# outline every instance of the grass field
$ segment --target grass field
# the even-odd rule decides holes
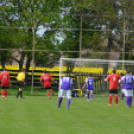
[[[66,97],[63,101],[61,108],[57,108],[57,104],[58,100],[57,96],[53,96],[50,101],[47,96],[25,96],[25,99],[19,99],[21,98],[16,99],[15,96],[9,95],[8,94],[7,99],[1,99],[0,102],[0,134],[128,134],[126,133],[133,134],[134,132],[134,126],[133,128],[134,120],[134,108],[126,108],[126,101],[119,101],[119,107],[115,106],[114,101],[111,107],[108,106],[108,96],[100,96],[94,95],[94,100],[87,102],[85,97],[81,98],[72,98],[72,102],[70,106],[70,109],[66,109]]]

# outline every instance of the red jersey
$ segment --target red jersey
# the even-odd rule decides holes
[[[43,80],[44,82],[44,87],[46,88],[47,87],[51,87],[51,83],[50,83],[52,79],[52,76],[49,74],[45,74],[41,76],[40,80]]]
[[[120,75],[116,74],[112,74],[107,77],[107,81],[109,81],[110,82],[109,87],[109,89],[118,89],[118,82],[121,78]]]
[[[1,86],[3,86],[8,87],[9,85],[10,78],[10,74],[7,72],[5,71],[0,74]]]

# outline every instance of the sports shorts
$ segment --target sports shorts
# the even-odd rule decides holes
[[[8,86],[1,86],[1,89],[8,89],[10,87]]]
[[[53,89],[50,87],[44,87],[44,89]]]
[[[18,81],[19,88],[23,88],[24,84],[24,82],[22,81]]]
[[[109,89],[109,94],[118,94],[118,90],[116,89]]]

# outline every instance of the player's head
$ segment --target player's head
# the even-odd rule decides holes
[[[46,69],[45,71],[44,69],[44,73],[47,73]]]
[[[119,74],[122,76],[124,76],[124,73]]]
[[[125,71],[127,72],[128,75],[130,72],[130,70]]]
[[[114,75],[116,72],[116,70],[114,68],[113,71]]]
[[[89,77],[92,77],[92,75],[93,74],[89,73]]]
[[[6,68],[3,68],[3,71],[6,71]]]
[[[25,72],[25,69],[21,69],[21,72]]]

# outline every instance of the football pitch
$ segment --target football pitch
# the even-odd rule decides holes
[[[66,109],[66,103],[67,99],[64,98],[60,108],[57,108],[58,97],[53,95],[50,101],[47,96],[25,96],[25,99],[19,99],[21,98],[16,99],[15,96],[7,96],[7,99],[0,99],[0,124],[1,128],[0,130],[0,134],[128,134],[126,133],[133,134],[134,132],[134,108],[126,108],[126,101],[119,101],[119,105],[116,107],[113,99],[113,106],[108,106],[108,96],[95,96],[94,94],[94,99],[91,101],[86,101],[86,97],[80,98],[72,98],[71,102],[70,109]]]

